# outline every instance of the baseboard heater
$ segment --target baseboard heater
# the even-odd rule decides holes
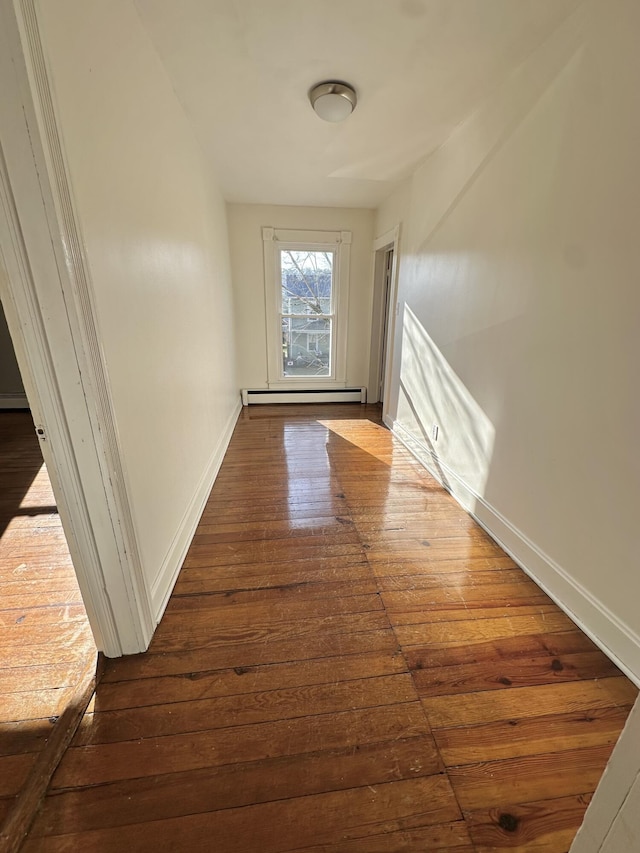
[[[246,389],[241,390],[243,406],[254,404],[299,403],[320,403],[349,402],[366,403],[366,387],[359,388],[333,389],[250,390]]]

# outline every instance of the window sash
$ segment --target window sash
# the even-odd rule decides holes
[[[299,381],[330,381],[335,379],[336,351],[336,309],[339,286],[337,271],[338,252],[335,246],[300,243],[279,245],[276,252],[277,280],[278,318],[280,327],[284,319],[321,320],[328,320],[328,328],[325,334],[329,334],[329,359],[326,373],[315,374],[311,372],[292,375],[286,372],[284,356],[280,359],[278,379],[283,382],[289,383]],[[313,312],[309,313],[289,312],[284,310],[284,300],[282,291],[283,257],[287,252],[306,253],[314,252],[331,255],[331,282],[329,303],[330,307],[328,312]],[[292,330],[291,333],[304,333],[304,330]]]
[[[298,312],[288,312],[284,311],[284,296],[282,292],[282,283],[283,269],[282,260],[283,254],[288,252],[307,253],[314,253],[331,255],[331,266],[329,271],[331,275],[330,306],[330,311],[325,313],[336,314],[336,288],[337,282],[336,267],[337,253],[334,247],[303,246],[299,245],[297,246],[279,246],[277,251],[278,269],[278,280],[280,284],[279,295],[278,299],[279,303],[279,310],[284,314],[292,316]],[[327,298],[316,296],[318,300]],[[299,297],[302,300],[308,297],[303,296]]]

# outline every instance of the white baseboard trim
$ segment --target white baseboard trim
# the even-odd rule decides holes
[[[480,495],[473,490],[464,480],[425,445],[397,423],[388,426],[406,447],[498,544],[553,600],[572,620],[636,685],[640,687],[640,636],[610,611],[564,569]],[[447,480],[443,484],[443,474]]]
[[[237,420],[242,408],[241,402],[238,398],[218,443],[213,452],[171,544],[160,571],[151,588],[151,603],[156,625],[160,622],[203,511],[210,492],[218,473],[231,438]]]
[[[22,394],[16,394],[0,393],[0,409],[30,409],[26,395]]]

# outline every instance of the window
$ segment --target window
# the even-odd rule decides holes
[[[279,264],[281,291],[280,315],[282,331],[283,377],[328,377],[332,374],[333,302],[334,291],[333,284],[334,251],[279,249]]]
[[[345,384],[346,326],[347,315],[350,232],[284,231],[263,227],[267,316],[268,368],[269,387],[310,386],[339,387]]]

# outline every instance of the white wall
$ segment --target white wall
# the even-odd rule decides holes
[[[162,604],[196,520],[194,514],[224,451],[239,403],[234,367],[234,334],[225,204],[203,168],[200,150],[159,60],[129,0],[58,0],[38,6],[43,42],[47,53],[77,211],[86,246],[98,327],[143,569],[157,610]]]
[[[347,342],[347,386],[364,387],[368,382],[370,339],[371,335],[373,236],[374,214],[373,210],[355,209],[299,207],[239,204],[228,204],[228,212],[232,273],[235,294],[238,378],[240,388],[261,389],[267,386],[266,317],[265,313],[263,243],[261,228],[265,226],[284,229],[352,231],[350,265],[349,314]]]
[[[460,128],[381,209],[375,230],[378,235],[402,219],[399,319],[390,412],[400,433],[428,459],[435,453],[451,487],[584,626],[640,679],[640,577],[637,552],[638,508],[640,504],[640,404],[636,390],[640,348],[640,293],[638,273],[640,110],[638,104],[640,5],[633,0],[586,4],[508,79],[490,102]],[[430,439],[432,423],[440,424],[440,438],[435,445]]]
[[[375,230],[376,237],[381,236],[392,230],[400,223],[406,222],[411,198],[411,191],[412,181],[410,178],[403,181],[395,191],[384,202],[382,206],[376,211]]]

